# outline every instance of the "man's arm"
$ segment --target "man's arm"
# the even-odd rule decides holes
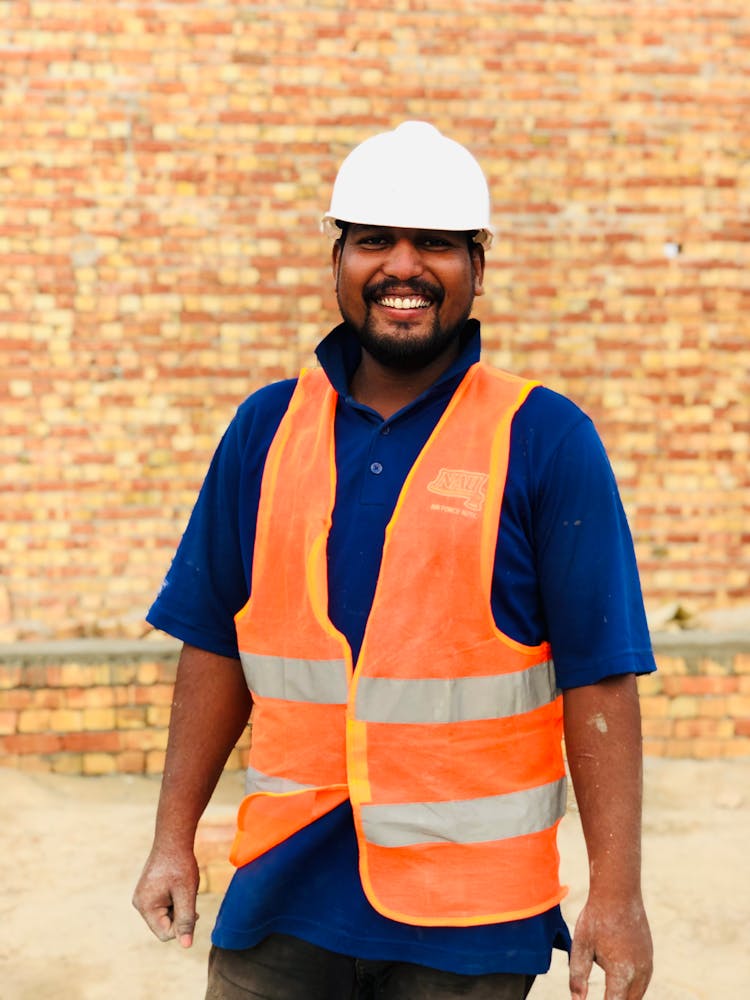
[[[586,1000],[589,974],[594,960],[606,973],[605,1000],[642,1000],[652,972],[652,942],[641,894],[641,846],[642,756],[640,713],[635,676],[630,674],[608,678],[592,685],[570,689],[564,693],[565,740],[570,772],[577,799],[589,860],[589,896],[575,927],[570,966],[570,987],[572,1000]]]
[[[228,757],[248,720],[251,701],[239,660],[223,657],[185,644],[180,657],[174,692],[165,765],[157,814],[153,846],[134,894],[133,903],[156,936],[165,941],[177,937],[183,947],[191,947],[196,916],[195,908],[199,877],[194,852],[194,839],[198,822],[209,800]]]

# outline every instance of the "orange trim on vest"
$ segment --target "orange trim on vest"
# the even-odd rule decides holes
[[[562,776],[555,755],[549,755],[547,746],[534,738],[540,726],[558,730],[561,724],[559,705],[555,700],[536,712],[504,719],[485,719],[445,724],[441,729],[441,739],[436,743],[434,726],[426,724],[398,725],[383,723],[368,723],[370,738],[366,753],[371,797],[379,801],[410,801],[418,788],[420,801],[453,800],[510,793],[541,783],[551,782]],[[401,753],[404,746],[409,746],[408,754]],[[459,754],[461,767],[456,767]]]
[[[542,912],[562,899],[555,839],[565,775],[561,749],[562,711],[547,644],[528,648],[499,632],[491,614],[490,591],[513,417],[535,384],[480,365],[470,368],[406,478],[388,527],[375,595],[356,669],[346,641],[327,616],[326,548],[336,488],[333,428],[337,397],[322,370],[303,373],[269,451],[261,489],[251,598],[236,618],[238,641],[255,705],[250,767],[269,783],[243,800],[232,855],[235,864],[245,864],[350,797],[354,814],[363,887],[372,905],[387,917],[418,925],[470,925],[514,919]]]
[[[412,848],[390,848],[370,847],[365,857],[366,864],[380,874],[378,911],[391,919],[420,926],[472,926],[528,918],[549,909],[558,903],[564,893],[558,888],[545,898],[547,886],[557,886],[559,855],[556,844],[557,825],[541,833],[509,840],[472,845],[472,864],[467,866],[464,845],[449,843],[418,845]],[[427,900],[437,900],[437,910],[429,914],[421,903]],[[518,869],[524,872],[533,872],[530,883],[517,877]],[[412,914],[419,907],[419,918],[405,919],[405,914]],[[499,905],[498,886],[502,887],[502,909]],[[439,911],[451,913],[450,919],[445,919]],[[367,869],[364,877],[369,880],[370,873]]]

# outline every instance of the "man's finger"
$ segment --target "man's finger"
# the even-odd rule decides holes
[[[164,941],[168,941],[175,937],[173,926],[171,907],[161,905],[149,908],[145,907],[138,909],[150,929],[159,940]]]
[[[605,1000],[642,1000],[645,994],[651,978],[650,971],[644,972],[631,966],[626,966],[616,972],[615,976],[606,976]]]
[[[588,992],[588,983],[593,963],[593,953],[588,947],[577,945],[574,937],[569,970],[569,986],[572,1000],[586,1000]]]
[[[175,888],[173,892],[172,935],[177,937],[182,947],[189,948],[192,944],[195,924],[198,918],[195,908],[196,892],[181,886]]]
[[[606,974],[604,1000],[628,1000],[631,996],[630,988],[633,981],[635,970],[631,967],[626,967]]]

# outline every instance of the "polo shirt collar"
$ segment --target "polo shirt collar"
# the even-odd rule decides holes
[[[320,342],[315,352],[319,362],[336,392],[343,398],[348,397],[350,381],[360,362],[361,348],[356,338],[344,322],[336,327]],[[459,355],[448,369],[442,374],[427,392],[431,393],[449,383],[458,383],[470,366],[479,360],[481,347],[480,324],[476,319],[469,319],[462,335],[462,347]]]

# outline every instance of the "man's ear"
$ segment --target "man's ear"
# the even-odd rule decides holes
[[[342,249],[341,241],[338,239],[334,241],[332,248],[332,272],[335,283],[337,281]]]
[[[479,296],[484,294],[483,281],[485,266],[485,260],[484,247],[480,244],[473,244],[471,251],[471,260],[474,277],[474,295]]]

